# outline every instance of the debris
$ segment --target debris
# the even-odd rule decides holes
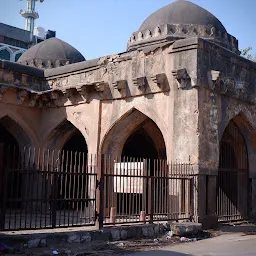
[[[180,240],[182,242],[190,242],[192,240],[190,239],[185,237],[181,237]]]
[[[172,230],[168,232],[167,233],[166,235],[170,237],[171,237],[175,234],[174,233]]]
[[[159,239],[155,238],[154,241],[155,243],[159,243]]]
[[[58,255],[60,253],[56,250],[53,250],[52,253],[54,255]]]

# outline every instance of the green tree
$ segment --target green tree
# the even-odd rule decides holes
[[[252,47],[248,47],[242,50],[241,51],[241,56],[242,56],[252,61],[256,62],[256,54],[252,54],[251,51],[252,51]]]

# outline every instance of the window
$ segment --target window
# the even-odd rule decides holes
[[[20,57],[22,54],[23,53],[19,53],[15,55],[15,62],[17,62]]]
[[[0,50],[0,59],[9,60],[10,62],[11,55],[9,51],[5,49],[4,50]]]

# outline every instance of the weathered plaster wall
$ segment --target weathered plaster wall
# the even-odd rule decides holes
[[[203,194],[208,194],[208,209],[201,205],[201,213],[205,213],[209,215],[214,215],[216,211],[216,184],[218,171],[219,161],[219,145],[224,131],[231,119],[236,123],[245,140],[247,148],[248,156],[249,177],[252,178],[252,186],[248,188],[252,193],[249,203],[251,200],[252,210],[251,214],[255,215],[256,210],[255,203],[256,188],[255,184],[256,144],[256,135],[255,131],[256,119],[255,107],[256,85],[256,64],[215,45],[209,42],[201,40],[200,46],[198,52],[199,100],[199,134],[200,141],[199,145],[200,173],[208,175],[208,188],[206,182],[203,176],[200,188],[202,197],[200,202],[207,201]]]
[[[190,39],[178,40],[173,45],[170,56],[173,63],[173,69],[168,71],[177,70],[176,73],[185,69],[187,74],[188,75],[179,77],[177,74],[177,80],[172,82],[174,83],[172,88],[173,92],[173,137],[172,156],[173,160],[177,160],[180,162],[189,162],[189,158],[192,164],[198,164],[199,159],[198,150],[198,113],[199,115],[198,105],[197,78],[197,53],[198,41],[195,37]]]
[[[203,41],[200,49],[198,53],[198,61],[200,69],[199,105],[200,113],[199,130],[200,128],[200,164],[202,168],[217,170],[219,162],[219,144],[223,133],[229,121],[234,118],[246,141],[249,158],[249,166],[250,176],[255,175],[255,169],[252,167],[256,164],[255,138],[256,116],[254,104],[254,99],[256,95],[256,65],[251,62],[225,50],[215,46],[213,44]],[[212,81],[209,77],[210,70],[220,71],[220,79],[224,82],[220,85],[218,84],[213,90],[212,85]]]

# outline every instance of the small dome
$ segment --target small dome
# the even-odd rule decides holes
[[[22,54],[20,58],[18,59],[18,63],[31,66],[35,66],[39,68],[51,68],[63,66],[68,64],[80,62],[85,60],[81,53],[73,47],[67,43],[57,38],[51,38],[35,45]]]
[[[154,28],[159,25],[166,24],[186,24],[203,25],[207,25],[205,26],[211,25],[222,32],[226,32],[225,28],[219,20],[212,14],[206,10],[199,6],[189,1],[183,0],[179,0],[161,8],[150,15],[143,23],[139,29],[139,31]]]

